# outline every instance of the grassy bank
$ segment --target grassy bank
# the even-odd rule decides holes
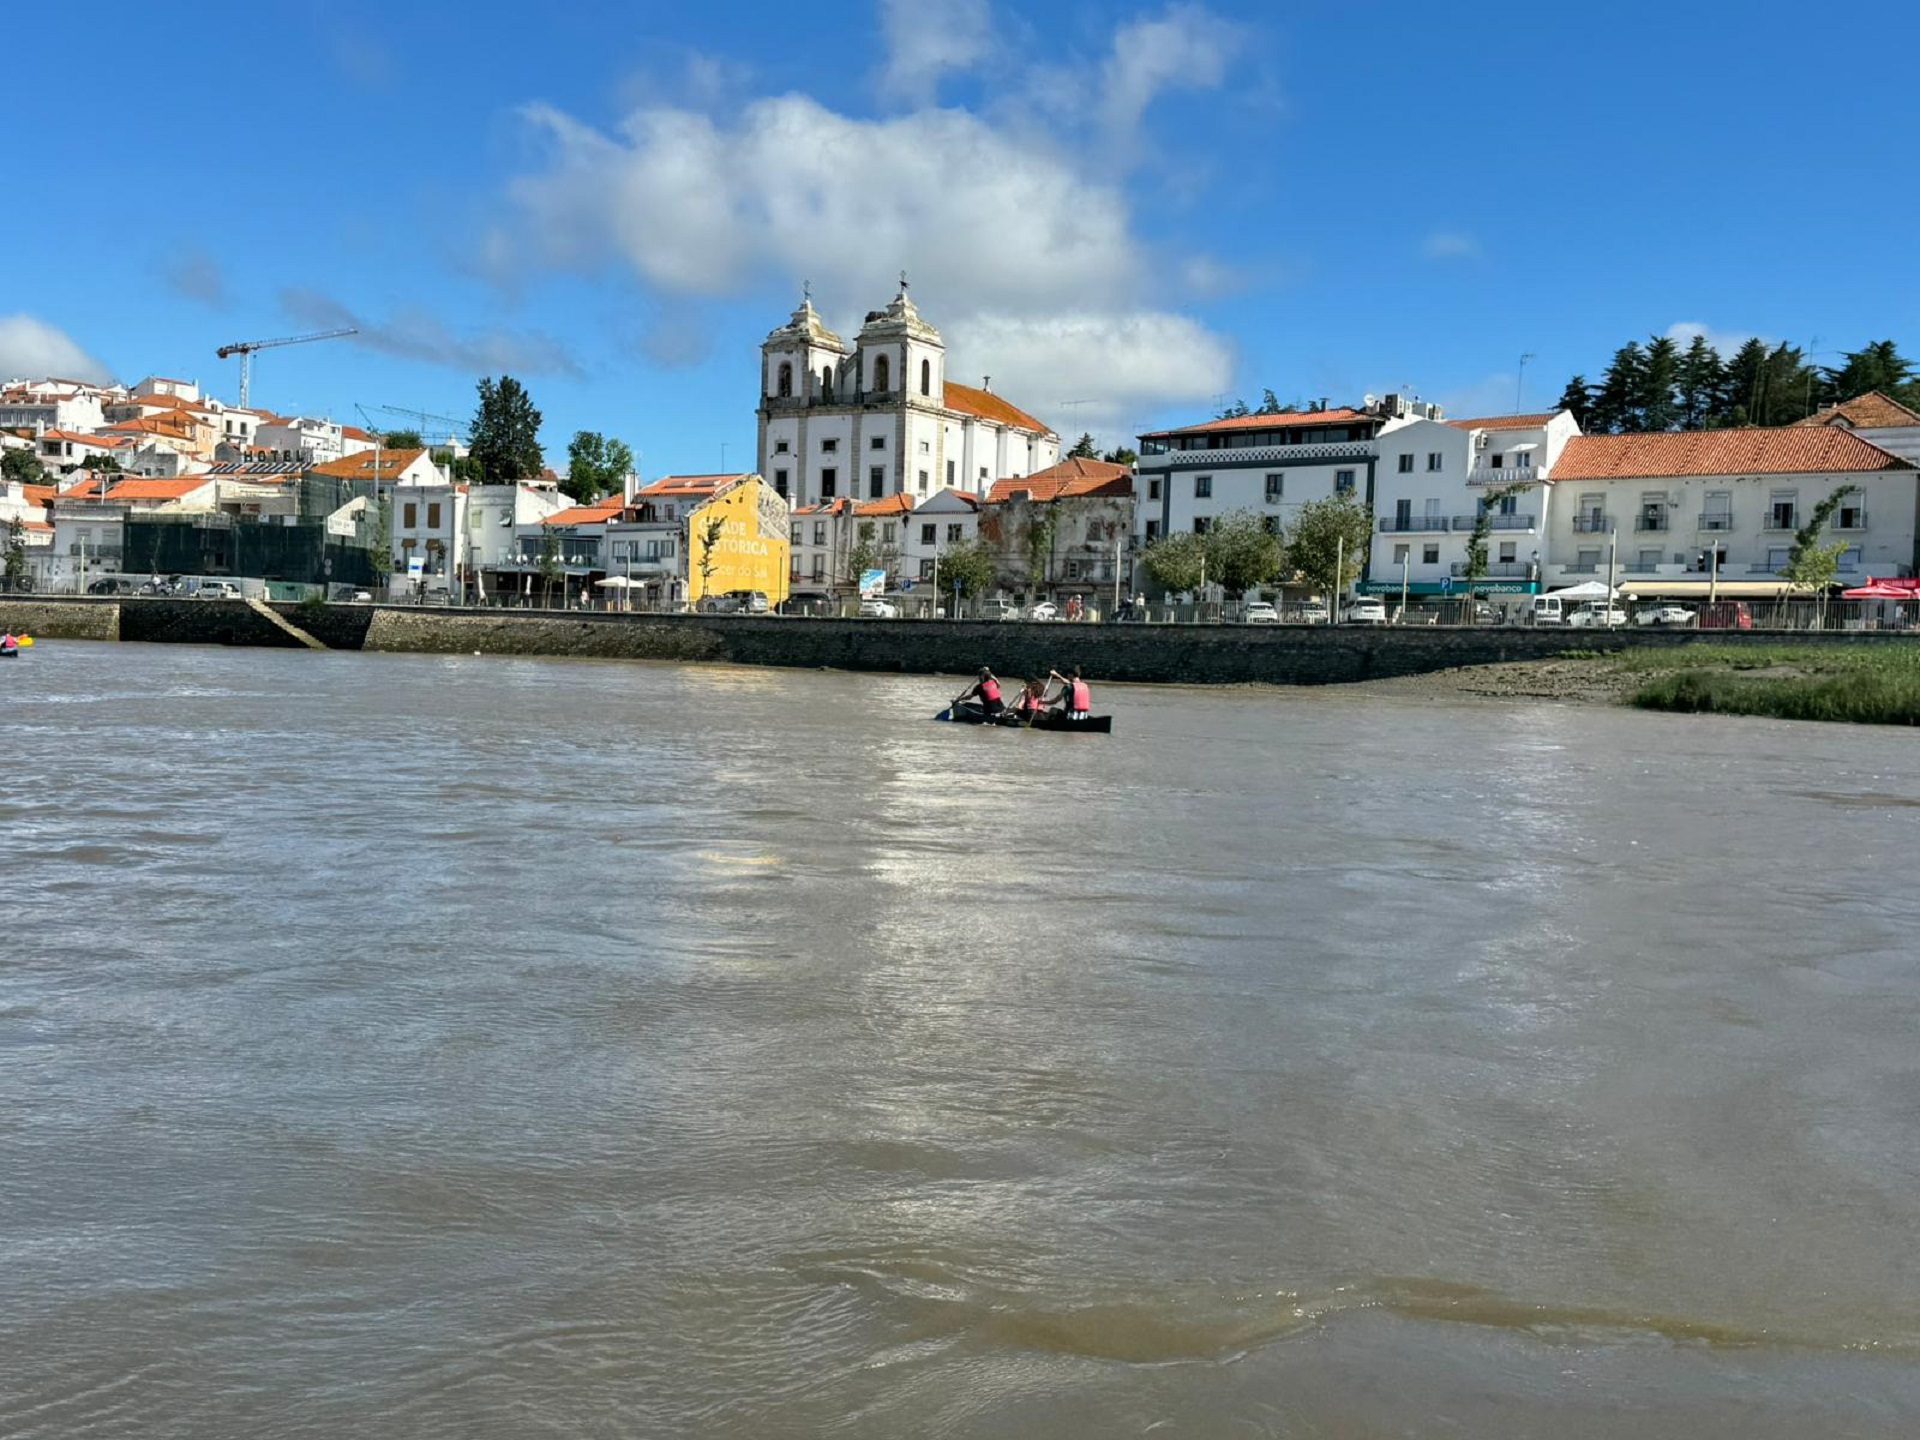
[[[1920,726],[1920,638],[1910,645],[1734,646],[1699,645],[1628,652],[1607,661],[1630,679],[1627,702],[1640,708],[1687,712],[1767,716],[1788,719]]]

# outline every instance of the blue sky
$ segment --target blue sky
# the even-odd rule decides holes
[[[550,458],[579,427],[623,436],[656,474],[751,461],[756,347],[810,281],[829,322],[851,328],[909,272],[921,311],[946,334],[953,379],[980,379],[1070,434],[1090,427],[1106,441],[1207,414],[1222,396],[1347,399],[1403,386],[1464,413],[1509,409],[1524,352],[1527,405],[1545,405],[1576,369],[1594,377],[1619,342],[1684,325],[1837,351],[1890,335],[1920,352],[1913,260],[1920,199],[1900,163],[1919,23],[1906,5],[1855,6],[1838,38],[1820,15],[1783,4],[1294,4],[921,3],[469,6],[213,3],[157,24],[150,9],[45,6],[35,21],[37,55],[82,56],[116,33],[111,84],[62,64],[20,63],[8,77],[20,141],[0,326],[0,374],[93,367],[128,381],[150,372],[193,377],[231,401],[237,368],[212,356],[219,343],[357,322],[361,337],[261,354],[254,403],[354,420],[354,401],[469,416],[479,374],[518,374],[543,410]]]

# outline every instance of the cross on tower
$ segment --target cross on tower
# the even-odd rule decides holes
[[[810,303],[811,293],[811,284],[810,280],[803,280],[803,301]]]
[[[903,295],[908,291],[909,287],[907,272],[903,269],[900,273],[900,288]]]

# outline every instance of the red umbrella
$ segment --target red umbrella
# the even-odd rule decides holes
[[[1852,599],[1886,599],[1912,601],[1920,601],[1920,577],[1875,579],[1870,577],[1864,586],[1844,591],[1843,598]]]

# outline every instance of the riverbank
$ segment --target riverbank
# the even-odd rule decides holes
[[[1920,641],[1899,645],[1839,640],[1815,644],[1780,641],[1732,645],[1705,641],[1685,647],[1629,650],[1450,669],[1429,674],[1379,681],[1370,689],[1417,696],[1503,700],[1549,700],[1692,713],[1711,713],[1864,724],[1920,725]]]

